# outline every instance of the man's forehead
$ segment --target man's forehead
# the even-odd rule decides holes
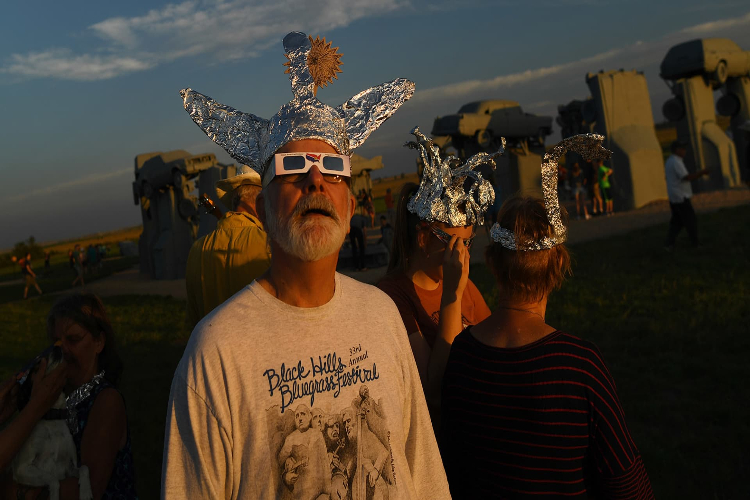
[[[292,141],[286,144],[279,149],[277,153],[315,152],[320,153],[328,153],[339,154],[335,148],[329,144],[321,140],[315,139],[299,139],[301,140]]]

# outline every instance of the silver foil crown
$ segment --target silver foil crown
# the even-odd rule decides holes
[[[92,378],[92,380],[82,385],[72,392],[66,399],[66,406],[68,413],[67,419],[67,424],[71,434],[76,434],[78,431],[78,411],[77,406],[90,397],[93,390],[103,380],[105,372],[104,369]]]
[[[494,201],[494,191],[490,182],[482,177],[475,169],[479,166],[485,164],[496,167],[494,159],[504,153],[506,141],[502,138],[502,148],[494,154],[478,153],[471,157],[462,165],[456,157],[451,154],[442,160],[438,147],[415,127],[411,132],[418,140],[406,142],[405,146],[418,150],[424,165],[423,175],[418,189],[407,205],[407,209],[418,216],[421,220],[442,222],[452,227],[471,225],[483,225],[484,215]],[[474,181],[466,187],[468,178]]]
[[[305,33],[291,32],[282,40],[288,63],[293,99],[281,107],[277,114],[269,119],[264,119],[249,113],[244,113],[188,88],[180,91],[184,106],[193,120],[211,139],[228,152],[233,159],[254,169],[263,177],[264,171],[273,155],[279,148],[292,141],[304,139],[318,139],[332,146],[341,154],[350,155],[352,150],[359,146],[414,93],[414,82],[401,78],[364,90],[337,107],[333,108],[319,101],[316,96],[317,85],[309,65],[309,56],[313,42]]]
[[[550,237],[544,237],[538,240],[519,243],[513,230],[501,227],[497,221],[492,227],[490,233],[491,238],[505,248],[510,250],[531,251],[546,250],[564,242],[567,237],[567,229],[562,222],[557,191],[558,175],[558,164],[560,159],[567,151],[572,150],[580,154],[585,160],[590,161],[597,159],[607,160],[611,157],[612,152],[601,146],[605,136],[597,134],[580,134],[565,139],[555,145],[545,154],[541,167],[542,189],[543,198],[549,223],[554,230],[554,235]]]

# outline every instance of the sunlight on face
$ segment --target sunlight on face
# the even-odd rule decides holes
[[[305,261],[316,261],[339,251],[348,231],[352,211],[351,195],[346,183],[332,184],[323,181],[322,175],[317,167],[313,166],[306,178],[298,183],[284,183],[274,179],[265,190],[264,202],[266,230],[270,238],[279,245],[284,252]],[[334,148],[322,141],[306,139],[289,143],[278,152],[336,152]]]

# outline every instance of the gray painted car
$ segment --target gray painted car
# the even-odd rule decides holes
[[[737,77],[746,75],[750,73],[750,51],[744,51],[732,40],[721,38],[708,38],[689,41],[676,45],[669,50],[661,64],[660,75],[664,80],[675,80],[700,75],[707,75],[715,86],[724,84],[728,77]]]

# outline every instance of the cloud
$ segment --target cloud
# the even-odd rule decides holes
[[[745,25],[750,25],[750,11],[746,15],[735,18],[713,21],[700,24],[680,30],[680,33],[696,36],[700,36],[714,33],[719,34],[724,30]]]
[[[431,101],[449,98],[454,98],[482,92],[493,91],[517,86],[544,79],[574,70],[590,70],[593,64],[605,62],[623,54],[624,52],[642,49],[643,43],[639,41],[629,47],[607,51],[579,60],[552,66],[526,70],[521,72],[505,75],[501,75],[487,80],[469,80],[450,84],[421,91],[417,90],[414,97],[414,101]]]
[[[670,46],[698,36],[732,36],[726,32],[731,29],[738,32],[738,37],[732,37],[741,44],[748,41],[748,30],[743,28],[750,23],[750,12],[740,17],[709,22],[689,27],[667,35],[660,39],[651,41],[637,41],[633,44],[599,53],[589,57],[546,67],[525,70],[521,72],[497,76],[489,79],[479,80],[474,79],[456,82],[424,90],[417,90],[412,100],[413,102],[424,103],[454,98],[465,98],[495,91],[507,89],[554,78],[558,84],[567,74],[576,75],[582,72],[596,71],[601,67],[612,64],[617,68],[633,68],[640,69],[661,61]]]
[[[14,54],[0,68],[0,72],[26,78],[52,78],[76,80],[97,80],[113,78],[126,73],[145,70],[180,58],[201,55],[217,60],[229,60],[256,56],[291,30],[302,29],[314,33],[342,27],[362,18],[380,16],[405,6],[407,0],[310,0],[302,3],[291,0],[189,0],[178,4],[171,4],[135,17],[111,17],[89,26],[87,32],[100,40],[96,53],[76,54],[65,48],[25,54]]]
[[[134,175],[134,171],[132,167],[128,167],[108,172],[93,174],[77,179],[50,186],[46,186],[3,199],[5,203],[15,203],[43,195],[48,195],[96,184],[108,180],[125,176],[127,174]]]
[[[13,54],[10,61],[5,67],[0,68],[0,72],[22,77],[37,78],[43,77],[82,81],[104,80],[119,75],[148,69],[153,67],[154,63],[146,60],[140,60],[132,57],[112,56],[99,56],[86,54],[80,55],[74,55],[69,49],[52,49],[47,51],[30,53],[25,55]]]

